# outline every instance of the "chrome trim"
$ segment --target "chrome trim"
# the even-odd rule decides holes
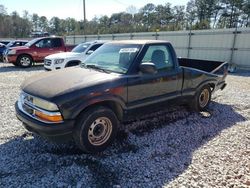
[[[59,112],[50,112],[39,108],[35,106],[31,103],[29,102],[25,102],[24,99],[24,95],[31,96],[33,96],[25,93],[26,92],[22,92],[20,95],[20,97],[18,101],[18,107],[20,111],[21,111],[30,117],[44,123],[51,124],[56,124],[64,122],[64,121],[53,122],[42,120],[36,116],[35,116],[34,112],[31,114],[24,110],[23,105],[27,106],[28,107],[32,110],[38,111],[45,114],[50,115],[48,116],[58,115],[62,116],[63,115]]]

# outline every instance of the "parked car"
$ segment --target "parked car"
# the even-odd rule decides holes
[[[27,40],[15,40],[10,42],[6,45],[8,48],[20,46],[23,46],[30,41]]]
[[[44,66],[45,70],[52,71],[50,70],[55,70],[64,68],[78,65],[92,53],[98,48],[103,45],[105,41],[90,41],[92,42],[88,42],[82,43],[76,46],[71,52],[59,53],[47,56],[44,60]]]
[[[2,43],[0,43],[0,62],[3,62],[3,54],[6,48],[6,45]]]
[[[25,81],[21,87],[22,91],[15,107],[17,116],[23,123],[27,130],[37,133],[45,137],[56,139],[62,138],[64,140],[73,138],[78,147],[86,152],[98,152],[104,150],[113,140],[116,136],[117,130],[121,128],[119,123],[132,116],[138,116],[139,112],[144,113],[161,108],[168,108],[171,101],[176,104],[181,102],[190,104],[190,106],[199,111],[206,109],[210,102],[212,93],[220,89],[224,89],[226,85],[225,79],[227,74],[228,63],[224,62],[206,61],[202,60],[182,59],[178,60],[175,52],[171,44],[165,41],[127,41],[117,41],[106,43],[85,60],[80,67],[72,67],[64,70],[36,75]]]
[[[13,40],[0,40],[0,43],[4,44],[5,45],[6,45]]]
[[[24,46],[18,47],[14,47],[9,50],[7,54],[4,55],[4,62],[9,63],[11,63],[17,66],[25,67],[29,67],[31,66],[33,62],[43,62],[45,57],[51,54],[62,52],[70,51],[72,50],[74,46],[72,45],[66,45],[64,42],[63,38],[59,37],[45,37],[41,38],[33,39]]]
[[[3,58],[4,54],[7,54],[10,48],[18,46],[23,46],[27,43],[29,42],[26,40],[13,40],[15,41],[11,41],[2,48],[2,50],[0,50],[0,58],[3,62]]]

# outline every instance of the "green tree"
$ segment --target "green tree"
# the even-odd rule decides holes
[[[240,16],[242,13],[243,4],[244,0],[221,0],[223,7],[222,22],[224,23],[224,27],[226,27],[230,28],[238,26],[238,24]]]
[[[39,25],[39,18],[38,14],[33,14],[32,16],[32,20],[33,30],[35,31],[39,31],[40,30]]]
[[[243,13],[241,19],[242,17],[242,24],[241,26],[249,27],[250,23],[250,0],[245,0],[243,4],[242,9]]]
[[[51,33],[56,35],[57,34],[61,33],[61,20],[57,17],[52,17],[49,22],[50,32]]]
[[[157,5],[155,9],[155,16],[156,14],[155,24],[158,29],[161,28],[162,30],[167,29],[165,30],[169,30],[171,25],[172,25],[172,22],[174,17],[173,12],[171,6],[171,5],[172,4],[168,3],[164,5]]]
[[[40,30],[43,31],[48,31],[49,27],[48,21],[47,17],[43,16],[42,16],[40,17],[39,18],[39,22],[38,20]]]
[[[185,27],[185,7],[183,6],[174,6],[173,9],[173,18],[174,16],[173,20],[174,24],[172,25],[174,26],[173,30],[183,30]]]
[[[144,25],[147,26],[147,31],[150,31],[151,26],[152,28],[153,23],[154,15],[156,7],[154,4],[150,3],[147,4],[143,7],[141,8],[139,12],[141,12],[143,16],[143,20],[142,20]]]

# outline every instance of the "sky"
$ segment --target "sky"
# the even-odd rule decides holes
[[[77,20],[83,20],[83,0],[0,0],[0,5],[4,5],[7,10],[8,15],[9,14],[14,11],[16,11],[22,16],[25,9],[31,14],[36,13],[40,16],[45,16],[49,19],[55,16],[60,17],[58,18],[64,19],[68,17],[74,18]],[[133,5],[138,9],[149,3],[152,3],[156,5],[161,4],[163,5],[169,2],[172,6],[177,5],[186,5],[189,0],[150,0],[152,1],[144,0],[136,0],[138,1],[132,0],[85,0],[86,8],[86,16],[87,20],[92,20],[95,16],[99,17],[105,15],[109,16],[113,13],[117,13],[120,12],[125,11],[128,6]]]

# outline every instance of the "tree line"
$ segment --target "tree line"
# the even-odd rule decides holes
[[[91,20],[81,21],[71,18],[61,19],[57,17],[52,17],[49,21],[46,16],[40,16],[35,13],[31,15],[25,10],[21,16],[15,11],[9,14],[8,14],[4,5],[0,5],[0,37],[28,37],[32,31],[45,31],[55,35],[66,35],[89,34],[125,33],[134,32],[163,31],[191,30],[201,29],[222,28],[245,27],[249,27],[250,23],[250,0],[189,0],[186,6],[173,6],[169,3],[157,5],[150,3],[138,9],[132,5],[127,7],[126,11],[112,14],[110,17],[108,16],[95,17]]]

